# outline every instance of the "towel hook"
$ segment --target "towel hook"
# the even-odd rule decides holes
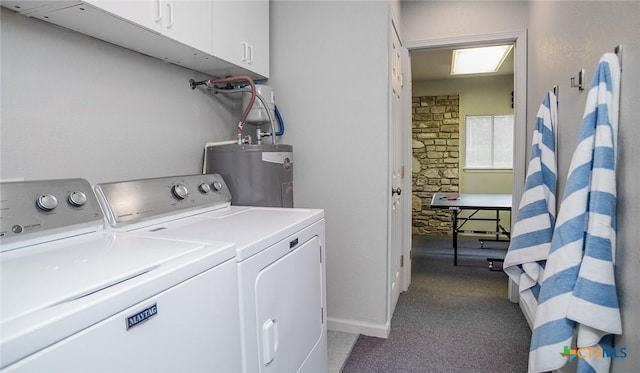
[[[617,45],[614,49],[614,53],[618,56],[620,68],[622,71],[622,45]]]
[[[578,73],[577,80],[578,80],[576,84],[576,77],[571,77],[571,85],[572,89],[577,87],[580,91],[584,90],[584,80],[585,70],[583,67]]]

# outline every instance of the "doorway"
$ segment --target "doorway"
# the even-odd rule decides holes
[[[450,57],[451,50],[457,48],[485,45],[506,44],[513,44],[513,98],[514,132],[513,144],[514,148],[511,192],[512,196],[512,206],[517,207],[524,189],[526,145],[526,31],[484,35],[477,35],[469,37],[460,37],[447,39],[427,40],[405,44],[412,57],[412,67],[416,64],[414,57],[421,53],[431,53],[435,56],[440,53],[440,59],[444,56]],[[517,301],[517,289],[509,283],[509,298],[513,301]],[[436,63],[443,64],[446,70],[450,62],[444,62],[436,58]],[[416,77],[412,77],[412,81],[416,81]],[[407,136],[411,137],[411,132]]]

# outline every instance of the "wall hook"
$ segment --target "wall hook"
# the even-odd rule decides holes
[[[614,51],[618,56],[620,68],[622,71],[622,45],[619,45],[615,47]]]
[[[571,77],[571,85],[572,89],[577,87],[580,91],[584,90],[584,81],[585,69],[581,69],[578,74],[577,79],[577,84],[576,81],[576,77]]]

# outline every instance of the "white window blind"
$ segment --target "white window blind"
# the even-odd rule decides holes
[[[513,166],[513,145],[514,115],[485,115],[481,116],[466,116],[466,145],[465,168],[491,169],[511,169]]]

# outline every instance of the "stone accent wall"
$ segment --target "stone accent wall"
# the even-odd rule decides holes
[[[425,96],[412,98],[412,148],[413,153],[412,174],[413,195],[412,200],[412,233],[422,235],[442,235],[451,234],[452,224],[451,213],[447,210],[436,210],[430,208],[430,202],[434,192],[459,192],[459,95],[448,95],[446,96]]]

